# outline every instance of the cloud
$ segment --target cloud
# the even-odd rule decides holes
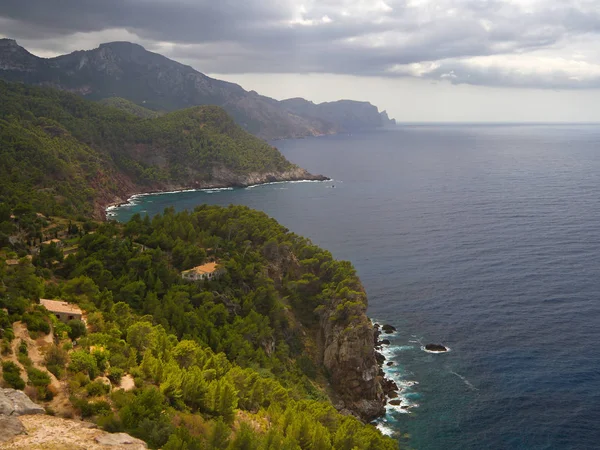
[[[600,23],[600,6],[596,0],[489,0],[171,0],[4,0],[0,5],[0,29],[3,35],[16,38],[27,47],[44,56],[92,47],[109,40],[129,40],[210,73],[327,73],[365,76],[412,77],[461,84],[569,89],[600,87],[600,55],[596,49]]]

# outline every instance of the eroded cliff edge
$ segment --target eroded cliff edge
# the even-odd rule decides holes
[[[357,277],[354,296],[350,299],[340,296],[334,296],[329,306],[320,310],[320,319],[319,342],[321,362],[328,372],[331,385],[337,397],[333,399],[338,409],[350,411],[365,421],[370,421],[384,414],[386,400],[382,386],[383,379],[380,375],[380,368],[376,358],[374,332],[373,325],[366,315],[367,303],[367,296]]]

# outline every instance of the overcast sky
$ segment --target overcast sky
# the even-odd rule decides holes
[[[191,66],[204,73],[241,84],[245,88],[278,98],[301,96],[317,102],[346,98],[370,101],[402,121],[600,121],[600,0],[513,0],[505,1],[463,0],[62,0],[1,0],[0,5],[0,35],[13,38],[33,53],[42,56],[53,56],[81,49],[90,49],[105,41],[127,40]]]

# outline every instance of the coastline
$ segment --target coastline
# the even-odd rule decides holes
[[[266,185],[290,183],[325,182],[332,181],[331,178],[320,175],[311,175],[307,178],[284,180],[268,181],[245,185],[233,184],[228,186],[221,183],[210,184],[200,187],[185,187],[168,190],[158,190],[146,191],[130,194],[126,200],[121,199],[102,205],[104,219],[109,220],[109,214],[119,208],[130,205],[134,205],[133,200],[141,197],[159,195],[189,192],[210,192],[226,190],[243,189],[251,188]]]

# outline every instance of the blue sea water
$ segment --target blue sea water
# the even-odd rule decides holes
[[[243,204],[265,211],[295,232],[311,238],[339,258],[352,260],[369,294],[369,314],[374,320],[392,324],[398,329],[384,353],[396,364],[385,369],[404,385],[403,402],[415,406],[407,411],[390,409],[382,428],[415,449],[600,449],[600,142],[600,127],[585,125],[541,126],[413,125],[385,131],[276,142],[286,157],[313,172],[332,176],[333,182],[276,184],[233,190],[168,194],[136,198],[134,204],[111,211],[121,221],[138,212],[153,214],[172,204],[177,209],[192,208],[199,203]],[[444,355],[424,352],[420,346],[429,342],[443,343],[452,350]]]

